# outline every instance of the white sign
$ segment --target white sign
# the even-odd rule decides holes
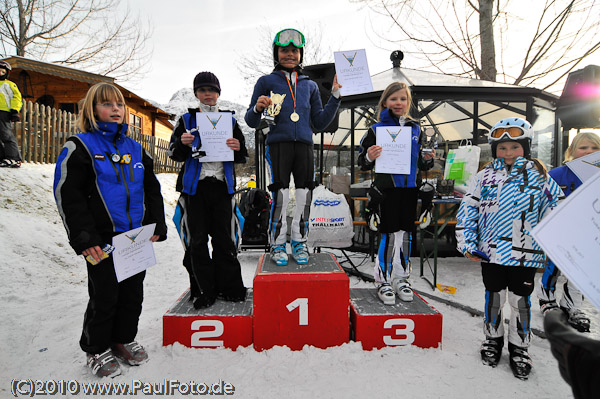
[[[411,162],[412,131],[410,126],[381,126],[376,128],[376,144],[382,147],[382,151],[380,157],[375,160],[375,173],[404,174],[410,174]]]
[[[584,182],[595,174],[600,170],[600,151],[595,152],[579,158],[565,164],[577,175],[577,177],[583,182]]]
[[[600,254],[600,172],[585,182],[537,225],[533,230],[532,234],[537,242],[560,269],[599,310],[600,308],[600,267],[598,267],[598,254]]]
[[[157,263],[152,243],[150,239],[154,234],[156,224],[154,223],[117,235],[113,239],[113,245],[115,248],[112,254],[113,258],[116,275],[119,282],[143,271]]]
[[[196,115],[196,122],[201,141],[201,146],[200,150],[206,152],[205,156],[198,158],[199,162],[215,162],[234,161],[234,156],[233,151],[226,145],[226,140],[233,137],[232,114],[227,112],[221,113],[208,113],[198,112]]]
[[[359,50],[355,50],[334,52],[334,60],[338,83],[342,86],[339,93],[343,96],[372,92],[373,88],[368,66],[366,54],[364,48]]]

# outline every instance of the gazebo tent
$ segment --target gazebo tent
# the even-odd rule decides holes
[[[563,146],[558,121],[555,111],[559,97],[538,89],[410,69],[395,66],[390,69],[372,76],[373,92],[343,97],[341,105],[338,128],[334,134],[322,133],[315,137],[315,147],[317,151],[318,171],[330,171],[333,166],[350,168],[351,182],[356,182],[356,152],[361,139],[368,128],[374,122],[377,103],[384,89],[392,82],[399,81],[407,83],[411,88],[413,95],[413,116],[417,116],[421,122],[423,129],[431,128],[441,136],[440,148],[456,147],[461,140],[469,139],[475,144],[487,146],[487,132],[500,119],[513,116],[523,117],[532,123],[536,133],[532,147],[532,155],[540,159],[550,168],[559,164]]]

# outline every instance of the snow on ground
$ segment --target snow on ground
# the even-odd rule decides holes
[[[149,269],[145,282],[144,308],[139,325],[138,339],[149,352],[150,362],[138,367],[123,367],[123,374],[111,381],[127,383],[137,380],[147,383],[160,383],[166,379],[211,383],[222,380],[235,386],[235,398],[353,398],[376,397],[442,398],[504,398],[511,397],[572,398],[569,386],[562,380],[546,339],[534,336],[530,351],[535,365],[529,381],[521,381],[513,377],[509,368],[506,348],[499,366],[494,369],[482,365],[478,353],[482,335],[481,318],[433,299],[428,301],[443,314],[443,344],[441,349],[422,349],[415,347],[393,347],[363,352],[360,343],[353,342],[325,350],[309,347],[297,352],[281,346],[258,353],[251,347],[237,349],[190,349],[178,344],[162,347],[162,316],[187,287],[188,277],[181,264],[182,248],[171,218],[178,195],[174,190],[176,175],[160,174],[169,228],[169,239],[154,245],[159,264]],[[87,298],[87,281],[84,261],[70,248],[52,196],[53,165],[24,164],[21,169],[0,169],[0,304],[3,318],[0,328],[0,397],[10,397],[12,379],[98,381],[85,366],[85,357],[78,344]],[[478,265],[457,257],[440,259],[438,282],[458,288],[455,295],[432,291],[427,282],[418,277],[418,258],[413,259],[413,284],[418,290],[477,309],[483,308],[483,289]],[[250,287],[261,252],[247,251],[240,254],[245,284]],[[599,337],[600,315],[589,303],[585,309],[592,317],[592,336]],[[543,330],[541,317],[533,295],[533,327]],[[373,287],[351,276],[350,287]],[[359,268],[370,274],[373,265],[367,258]],[[364,255],[355,253],[353,260],[359,264]]]

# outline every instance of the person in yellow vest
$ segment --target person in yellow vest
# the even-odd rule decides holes
[[[17,86],[14,82],[8,80],[11,70],[10,64],[4,61],[0,61],[0,167],[12,167],[17,168],[21,166],[21,156],[16,139],[12,130],[12,122],[16,122],[20,121],[20,117],[19,112],[22,106],[22,99],[21,94]]]
[[[247,184],[247,187],[250,188],[256,188],[256,179],[255,175],[251,175],[250,179]]]

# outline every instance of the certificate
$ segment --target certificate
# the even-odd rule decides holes
[[[342,86],[339,93],[343,96],[372,92],[373,88],[368,66],[365,49],[334,52],[335,67],[338,83]]]
[[[227,112],[209,113],[199,111],[196,115],[196,121],[201,141],[201,146],[200,150],[206,152],[205,156],[198,158],[199,162],[215,162],[234,161],[234,156],[233,151],[226,145],[226,140],[233,137],[232,114]]]
[[[115,248],[113,252],[113,261],[118,282],[119,282],[143,271],[157,263],[152,243],[150,239],[154,234],[156,224],[154,223],[117,235],[113,239],[113,245]]]
[[[600,254],[600,173],[596,173],[593,177],[586,181],[551,212],[532,230],[532,234],[537,242],[558,267],[596,307],[600,310],[600,267],[598,267],[598,254]]]
[[[410,174],[411,162],[411,144],[412,132],[410,126],[381,126],[376,128],[376,144],[382,147],[381,155],[376,159],[375,166],[375,173],[402,174]]]
[[[598,151],[576,159],[565,164],[577,175],[577,177],[583,182],[584,182],[595,174],[600,170],[600,151]]]

